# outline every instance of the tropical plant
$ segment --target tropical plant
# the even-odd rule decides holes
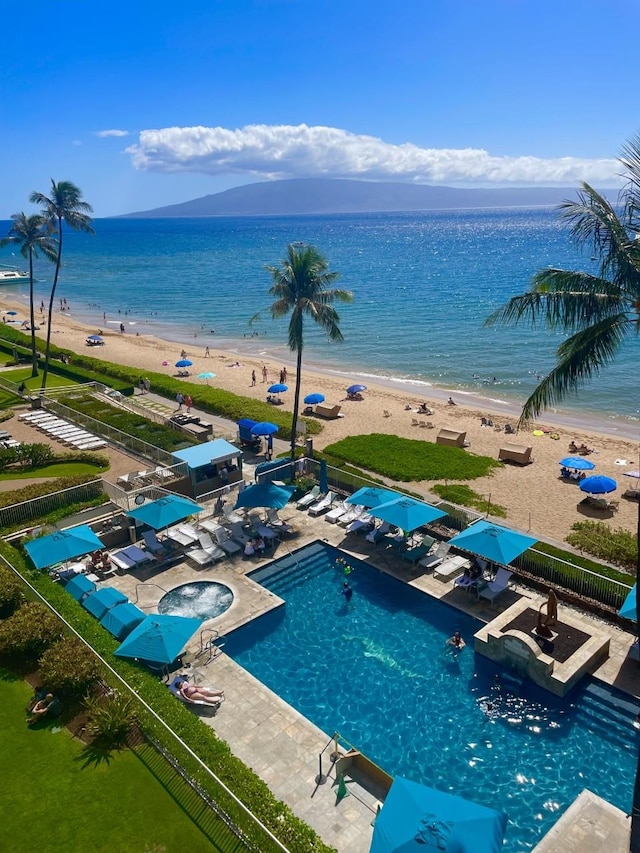
[[[88,713],[87,732],[94,737],[98,745],[108,749],[116,749],[125,745],[128,736],[136,721],[136,715],[132,698],[116,693],[108,697],[87,695],[84,700]]]
[[[520,419],[522,425],[550,405],[563,400],[569,392],[577,391],[582,384],[612,362],[629,336],[640,331],[640,171],[640,135],[631,139],[624,147],[620,158],[625,182],[615,205],[585,182],[576,201],[565,201],[559,208],[562,218],[569,224],[572,238],[579,248],[588,248],[599,266],[596,273],[557,269],[543,269],[535,275],[530,290],[522,295],[513,297],[487,320],[487,324],[527,322],[532,325],[541,322],[551,329],[559,330],[569,335],[558,348],[556,364],[525,402]],[[640,762],[634,792],[631,838],[631,850],[640,853]],[[640,553],[636,562],[636,586],[640,581]],[[637,598],[636,622],[640,625],[640,594]],[[640,507],[639,503],[637,533],[640,542]]]
[[[0,248],[9,244],[16,244],[19,248],[20,253],[29,263],[29,288],[32,372],[32,377],[38,376],[38,367],[35,330],[34,292],[33,259],[38,257],[40,253],[50,261],[55,262],[57,257],[56,240],[46,228],[46,222],[43,216],[38,214],[28,216],[22,212],[11,216],[13,223],[6,237],[0,240]]]
[[[45,359],[41,389],[45,390],[49,364],[52,321],[54,302],[62,259],[63,239],[63,223],[73,230],[82,231],[93,234],[92,221],[88,214],[92,212],[92,206],[82,200],[82,192],[74,183],[67,181],[63,181],[56,183],[52,178],[51,183],[51,195],[47,196],[42,193],[35,191],[30,194],[30,202],[43,206],[42,215],[51,233],[57,232],[57,251],[55,261],[55,272],[49,299]]]
[[[311,246],[290,244],[280,266],[266,266],[274,281],[268,293],[276,299],[270,308],[273,320],[291,315],[288,327],[288,348],[297,354],[295,389],[291,433],[291,458],[295,457],[296,432],[300,400],[302,359],[304,343],[304,317],[309,317],[323,329],[331,341],[340,342],[344,339],[339,327],[339,315],[333,306],[334,302],[350,303],[353,299],[352,292],[329,287],[339,278],[339,273],[328,271],[328,263],[315,247]]]

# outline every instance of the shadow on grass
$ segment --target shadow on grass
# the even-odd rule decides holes
[[[96,741],[85,745],[78,756],[74,760],[82,765],[82,769],[96,767],[102,764],[110,764],[120,750],[107,746]]]

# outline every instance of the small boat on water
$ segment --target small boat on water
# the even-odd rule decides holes
[[[16,269],[18,268],[2,267],[0,264],[0,284],[5,283],[10,283],[16,281],[29,281],[29,272]]]

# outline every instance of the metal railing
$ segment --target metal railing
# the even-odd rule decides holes
[[[104,482],[101,478],[92,481],[28,500],[23,502],[0,508],[0,529],[4,529],[18,524],[27,525],[32,521],[41,518],[51,512],[96,498],[105,493]]]

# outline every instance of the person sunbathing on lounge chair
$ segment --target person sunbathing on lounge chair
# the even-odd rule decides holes
[[[180,685],[179,690],[182,697],[189,701],[197,701],[204,702],[211,705],[220,705],[225,699],[224,691],[220,690],[212,690],[204,686],[191,684],[187,681],[183,681]]]

